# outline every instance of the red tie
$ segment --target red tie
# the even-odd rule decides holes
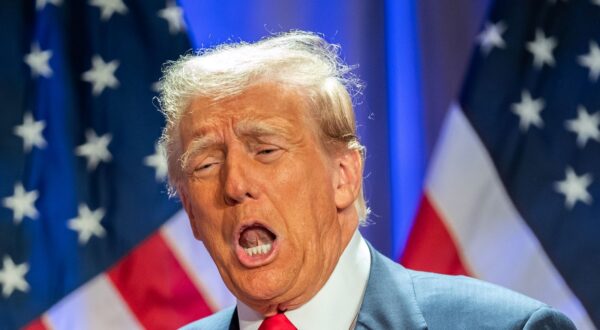
[[[279,313],[273,316],[268,317],[262,322],[258,330],[298,330],[289,320],[283,313]]]

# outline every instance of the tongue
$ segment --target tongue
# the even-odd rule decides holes
[[[241,234],[240,238],[239,243],[242,247],[247,248],[258,246],[260,245],[272,243],[274,239],[273,234],[269,231],[264,228],[260,227],[252,227],[244,230]]]

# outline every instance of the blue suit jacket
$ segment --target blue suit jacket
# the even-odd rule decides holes
[[[357,320],[356,329],[515,329],[576,329],[571,321],[559,312],[542,303],[512,291],[487,283],[463,276],[449,276],[409,270],[380,254],[369,245],[371,253],[371,269],[364,297]],[[183,328],[187,330],[204,329],[239,329],[237,311],[232,307],[190,324]]]

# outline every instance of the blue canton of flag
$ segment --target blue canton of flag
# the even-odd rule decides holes
[[[600,0],[544,1],[513,1],[497,1],[488,21],[477,38],[479,44],[460,99],[461,107],[491,156],[499,176],[514,205],[540,243],[548,257],[566,284],[578,299],[594,324],[600,325],[600,194]],[[574,320],[587,327],[594,327],[586,321]],[[505,241],[507,252],[515,247]]]
[[[179,205],[167,197],[165,183],[166,161],[154,144],[164,123],[152,100],[160,88],[161,66],[165,61],[176,58],[190,48],[181,9],[172,1],[158,0],[38,0],[34,1],[5,1],[1,4],[2,26],[0,30],[1,54],[0,98],[2,102],[0,126],[0,329],[20,328],[34,320],[65,296],[98,274],[102,273],[158,228],[179,209]]]

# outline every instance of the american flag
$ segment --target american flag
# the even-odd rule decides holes
[[[450,109],[428,172],[421,207],[401,262],[409,267],[438,272],[471,275],[514,289],[554,306],[568,315],[580,329],[594,329],[600,325],[600,78],[600,0],[542,1],[506,0],[496,2],[475,41],[476,47],[459,102]]]
[[[2,1],[3,20],[0,41],[3,45],[0,84],[2,107],[0,127],[0,329],[30,328],[81,329],[155,329],[176,328],[233,302],[201,244],[194,241],[178,202],[168,198],[165,185],[166,165],[162,151],[154,146],[164,122],[153,101],[160,88],[161,65],[168,60],[175,59],[190,48],[182,9],[172,0],[37,0],[33,1]]]

